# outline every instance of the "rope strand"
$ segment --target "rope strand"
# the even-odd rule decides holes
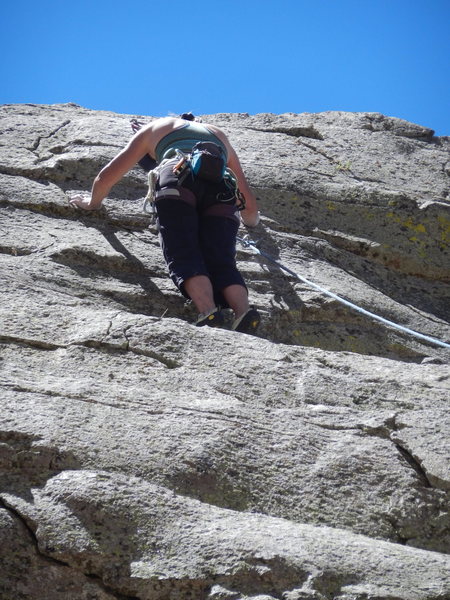
[[[237,239],[245,249],[252,247],[256,252],[280,268],[306,284],[312,287],[345,305],[365,315],[381,322],[388,326],[392,327],[413,336],[445,348],[450,348],[450,344],[437,339],[415,331],[404,326],[396,323],[369,311],[345,299],[315,283],[296,273],[269,255],[262,251],[256,246],[256,243],[247,236],[244,238],[237,237]]]

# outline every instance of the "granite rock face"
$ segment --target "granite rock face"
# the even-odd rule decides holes
[[[89,110],[73,105],[14,105],[1,107],[0,178],[0,367],[1,381],[0,446],[0,598],[5,599],[274,600],[443,600],[450,597],[450,382],[450,349],[370,318],[303,281],[309,281],[389,320],[448,344],[450,340],[450,141],[421,126],[377,114],[331,113],[271,115],[222,114],[203,117],[226,131],[260,200],[262,224],[248,233],[268,259],[248,247],[238,246],[239,265],[263,320],[258,337],[192,326],[196,314],[168,280],[154,227],[142,209],[147,177],[136,167],[114,188],[102,211],[84,214],[68,205],[68,194],[89,190],[95,175],[130,139],[130,116]],[[303,279],[278,269],[274,259]]]

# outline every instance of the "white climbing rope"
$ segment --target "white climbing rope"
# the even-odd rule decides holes
[[[345,299],[315,283],[296,273],[269,255],[260,250],[254,241],[247,236],[243,238],[238,237],[237,239],[244,248],[253,248],[257,253],[276,265],[281,269],[287,272],[306,284],[312,287],[343,304],[365,315],[381,322],[390,327],[392,327],[413,336],[445,348],[450,348],[450,344],[437,339],[415,331],[404,326],[396,323],[369,311]]]

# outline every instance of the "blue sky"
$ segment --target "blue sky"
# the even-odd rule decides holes
[[[272,112],[371,111],[405,119],[434,129],[437,135],[450,135],[450,0],[208,0],[172,0],[121,2],[109,0],[48,1],[10,0],[3,6],[0,27],[0,103],[48,103],[74,102],[88,108],[138,115],[160,116],[191,110],[198,114],[225,112]]]

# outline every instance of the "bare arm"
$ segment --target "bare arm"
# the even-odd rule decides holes
[[[134,136],[123,150],[102,169],[95,179],[92,187],[90,199],[84,198],[78,196],[69,201],[74,205],[86,210],[96,210],[101,208],[103,201],[111,189],[149,150],[149,131],[147,127]]]

